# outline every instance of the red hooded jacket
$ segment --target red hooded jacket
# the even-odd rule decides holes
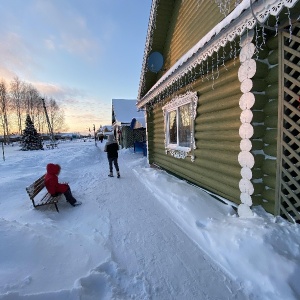
[[[45,176],[45,185],[47,190],[51,195],[55,195],[57,193],[65,193],[68,189],[69,188],[68,184],[62,184],[58,182],[58,175],[60,171],[61,168],[60,167],[58,164],[54,164],[50,163],[47,166],[47,172]]]

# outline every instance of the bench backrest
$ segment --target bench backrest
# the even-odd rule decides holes
[[[31,199],[33,200],[36,195],[45,187],[44,179],[45,175],[43,175],[32,184],[30,186],[26,187],[26,190],[30,198]]]

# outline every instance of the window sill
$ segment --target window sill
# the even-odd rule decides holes
[[[187,156],[191,156],[191,161],[194,161],[194,156],[192,155],[190,155],[191,149],[192,148],[186,147],[182,147],[174,145],[168,145],[166,148],[166,154],[168,154],[168,153],[172,156],[179,159],[185,159]]]
[[[187,153],[191,151],[191,148],[190,147],[186,147],[170,144],[169,143],[166,147],[167,150],[175,150],[187,152]]]

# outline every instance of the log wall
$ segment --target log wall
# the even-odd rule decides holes
[[[238,59],[226,62],[226,67],[220,67],[219,72],[219,78],[213,82],[212,80],[200,79],[193,83],[193,91],[197,92],[199,96],[197,108],[197,114],[195,122],[195,136],[196,148],[194,152],[195,159],[192,163],[190,156],[183,159],[179,159],[165,153],[165,148],[164,119],[162,108],[171,98],[167,99],[163,104],[156,104],[152,109],[148,109],[147,126],[148,131],[149,163],[157,165],[176,175],[238,204],[240,203],[239,197],[240,193],[239,188],[240,174],[241,168],[238,161],[238,157],[240,141],[239,133],[240,117],[239,100],[241,96],[240,85],[237,78],[237,75],[240,64]],[[185,88],[184,88],[177,94],[185,94]]]
[[[253,174],[257,174],[252,179],[253,184],[260,185],[255,188],[253,196],[253,204],[263,206],[269,212],[275,214],[275,206],[276,168],[277,146],[277,133],[278,111],[278,44],[278,37],[273,37],[268,40],[260,57],[259,53],[260,64],[257,68],[257,71],[253,81],[258,83],[254,85],[252,91],[255,95],[256,101],[253,110],[253,125],[255,134],[252,138],[253,147],[252,152],[257,162],[254,167]],[[263,121],[261,119],[261,114],[265,115]],[[265,74],[267,68],[268,73]],[[264,56],[267,52],[267,57]]]

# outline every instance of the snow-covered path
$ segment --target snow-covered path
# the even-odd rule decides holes
[[[1,210],[1,240],[0,253],[4,253],[8,244],[11,251],[0,258],[1,265],[5,264],[5,274],[0,272],[0,299],[142,299],[246,299],[239,287],[212,262],[197,246],[172,220],[162,205],[157,200],[152,192],[142,184],[134,171],[136,165],[146,164],[146,159],[140,154],[135,154],[130,150],[121,150],[119,160],[121,179],[107,177],[108,167],[106,155],[103,151],[104,143],[96,147],[89,143],[81,144],[82,150],[76,153],[77,144],[60,144],[58,149],[35,152],[34,156],[28,152],[19,152],[21,158],[14,158],[8,153],[1,175],[5,173],[5,168],[12,168],[14,180],[1,181],[1,188],[7,196],[5,203],[6,211]],[[83,202],[82,206],[74,208],[63,201],[59,204],[60,214],[50,207],[44,207],[37,210],[32,208],[30,201],[25,193],[24,186],[43,173],[48,162],[60,163],[62,167],[60,180],[70,182],[74,196]],[[26,173],[18,171],[17,164],[28,165]],[[12,230],[16,233],[12,241],[10,237],[5,238],[6,233]],[[20,269],[13,269],[17,259]],[[13,188],[15,182],[19,182],[19,187]],[[21,236],[27,236],[26,241]]]
[[[0,160],[0,300],[7,300],[150,300],[239,299],[262,300],[300,300],[300,288],[298,283],[300,274],[300,227],[281,218],[272,216],[259,207],[253,207],[254,218],[239,218],[233,208],[218,201],[204,191],[168,174],[164,171],[150,168],[141,153],[133,153],[132,149],[121,149],[119,160],[121,179],[108,177],[108,162],[101,143],[96,147],[93,141],[76,140],[71,142],[60,143],[58,149],[39,151],[20,151],[18,146],[5,146],[5,160]],[[35,210],[24,188],[44,173],[48,162],[59,163],[62,167],[60,181],[70,183],[74,196],[84,203],[78,207],[72,207],[62,199],[59,204],[59,213],[52,207],[41,207]]]
[[[140,183],[135,177],[130,164],[124,161],[120,154],[121,179],[111,178],[103,181],[103,207],[99,208],[106,212],[109,217],[110,231],[107,245],[112,256],[112,261],[124,270],[129,283],[131,284],[132,278],[136,278],[136,285],[134,289],[137,299],[241,299],[245,299],[234,283],[197,247],[167,215],[162,205],[158,203],[151,191],[145,188],[136,188]],[[129,299],[131,295],[124,294],[122,299]],[[105,161],[105,168],[107,163],[101,154],[101,161]]]

